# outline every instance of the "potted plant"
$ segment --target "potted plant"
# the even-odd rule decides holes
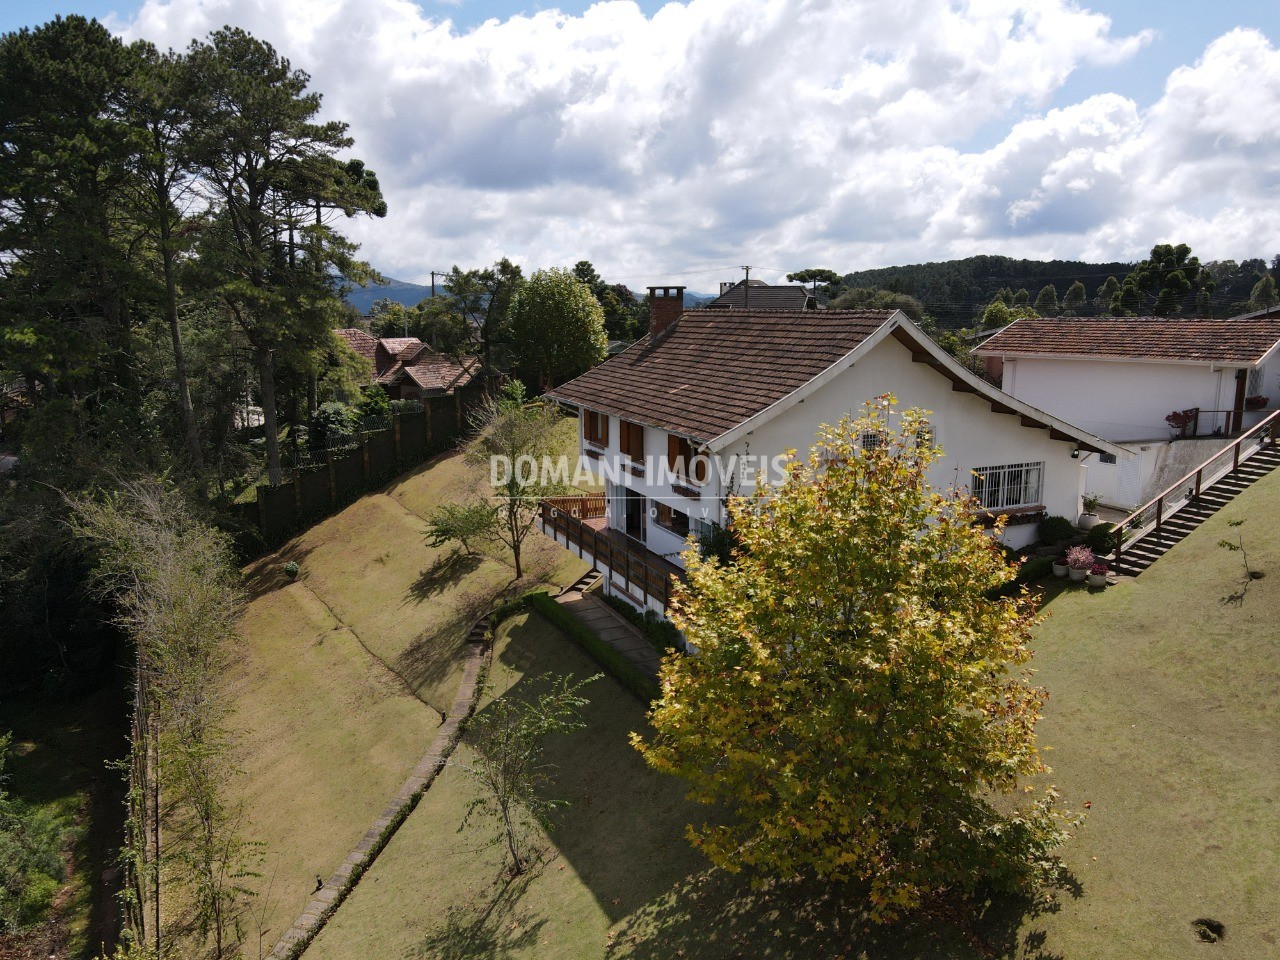
[[[1107,583],[1107,578],[1108,568],[1104,563],[1096,562],[1089,568],[1087,580],[1088,586],[1093,587],[1105,587]]]
[[[1089,531],[1099,523],[1100,519],[1096,512],[1101,498],[1095,494],[1087,493],[1082,498],[1083,511],[1077,524],[1078,528],[1085,531]]]
[[[1170,433],[1171,439],[1175,439],[1186,436],[1186,428],[1191,425],[1194,415],[1193,411],[1187,410],[1181,411],[1174,411],[1167,415],[1165,419],[1170,428]]]
[[[1255,411],[1265,409],[1269,402],[1269,398],[1261,395],[1253,395],[1245,398],[1245,410],[1250,411]]]
[[[1053,573],[1055,577],[1064,578],[1068,576],[1069,567],[1065,554],[1054,558],[1052,568]]]
[[[1083,545],[1071,547],[1067,552],[1066,556],[1070,579],[1076,582],[1084,581],[1095,561],[1094,552],[1089,548]]]

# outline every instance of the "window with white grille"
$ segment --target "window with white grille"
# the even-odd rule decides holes
[[[973,470],[972,492],[985,510],[1000,510],[1040,504],[1043,490],[1044,461],[980,467]]]

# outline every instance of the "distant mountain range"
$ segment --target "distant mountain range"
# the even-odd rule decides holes
[[[386,298],[406,306],[414,306],[431,295],[431,287],[393,279],[389,279],[387,284],[357,288],[346,295],[345,300],[354,307],[363,315],[367,315],[374,302]]]
[[[367,315],[375,302],[385,298],[409,307],[415,306],[423,300],[430,297],[431,291],[429,286],[388,278],[388,284],[357,288],[346,295],[345,300],[354,307],[363,315]],[[719,295],[687,291],[684,294],[684,305],[688,308],[695,308]],[[442,289],[437,284],[437,293]],[[642,295],[645,291],[636,291]]]

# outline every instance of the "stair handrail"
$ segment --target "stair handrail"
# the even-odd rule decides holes
[[[1255,435],[1269,432],[1271,444],[1276,442],[1275,427],[1280,420],[1280,410],[1276,410],[1240,436],[1230,444],[1222,448],[1113,526],[1116,542],[1113,562],[1117,567],[1121,561],[1123,546],[1123,532],[1128,526],[1153,506],[1156,510],[1155,530],[1159,533],[1163,519],[1163,509],[1165,498],[1179,490],[1189,481],[1195,480],[1194,497],[1200,497],[1204,469],[1210,464],[1228,452],[1232,453],[1233,459],[1232,473],[1239,467],[1241,446]]]

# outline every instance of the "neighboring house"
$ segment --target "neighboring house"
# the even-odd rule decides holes
[[[1157,480],[1172,480],[1211,454],[1212,441],[1173,450],[1170,437],[1227,437],[1255,424],[1280,401],[1280,318],[1174,319],[1144,318],[1021,318],[974,349],[1006,393],[1131,449],[1137,456],[1118,464],[1101,457],[1090,460],[1089,489],[1110,505],[1130,509],[1149,498]],[[1166,419],[1173,412],[1190,411],[1186,428],[1172,431]]]
[[[372,362],[374,369],[374,381],[384,387],[392,399],[415,400],[449,394],[471,382],[479,371],[479,359],[465,358],[459,361],[441,354],[415,338],[376,338],[359,329],[347,328],[335,331],[356,352]]]
[[[803,286],[767,285],[762,281],[722,282],[720,296],[703,305],[703,309],[735,309],[799,311],[816,309],[816,300]]]
[[[543,529],[609,571],[608,589],[641,606],[662,610],[666,574],[679,568],[686,535],[725,521],[724,500],[730,492],[747,493],[753,488],[759,459],[770,460],[793,448],[806,454],[820,425],[861,413],[864,403],[891,392],[901,405],[930,409],[930,428],[946,456],[930,470],[930,481],[938,487],[970,486],[992,513],[1011,517],[1003,541],[1021,547],[1035,538],[1034,522],[1047,513],[1076,518],[1083,488],[1082,450],[1128,456],[1122,449],[1007,395],[961,367],[898,310],[773,311],[753,310],[682,310],[683,287],[650,288],[651,332],[623,353],[550,392],[549,397],[581,413],[581,455],[602,467],[607,482],[603,501],[544,505]]]

